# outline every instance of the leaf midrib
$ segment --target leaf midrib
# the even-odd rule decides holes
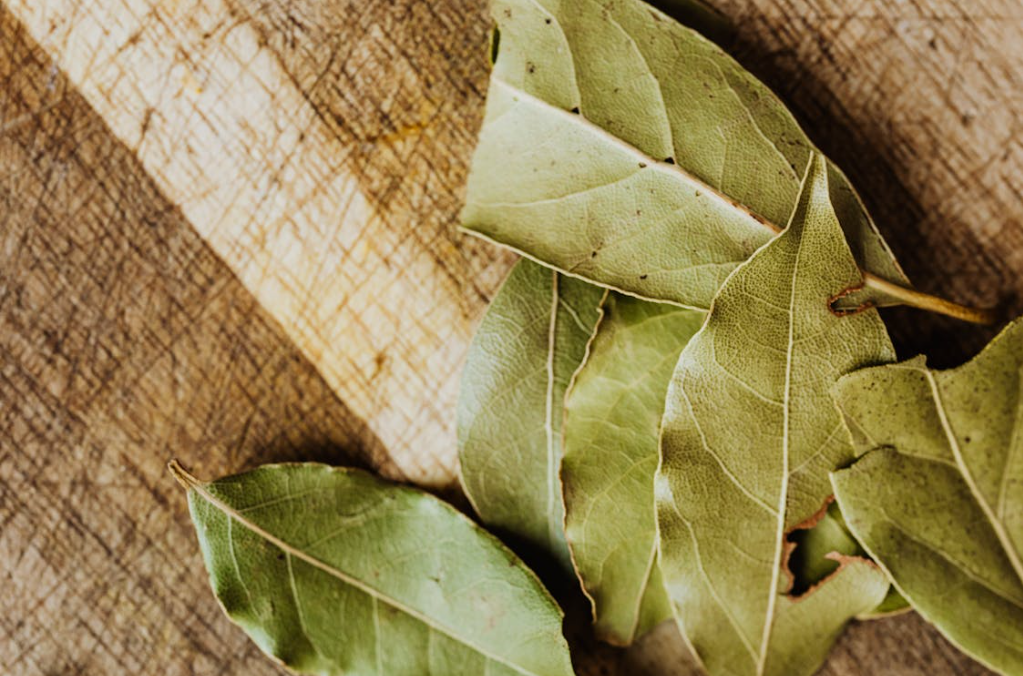
[[[225,514],[229,520],[234,520],[258,536],[275,546],[289,556],[297,558],[307,564],[359,590],[376,600],[380,601],[418,620],[430,628],[471,649],[486,658],[502,664],[525,676],[541,676],[483,648],[454,633],[448,628],[438,623],[427,616],[363,582],[296,548],[244,517],[241,513],[208,491],[206,486],[194,480],[189,480],[189,488],[193,490],[207,502]]]
[[[648,168],[659,170],[676,176],[702,194],[706,194],[726,207],[746,218],[754,228],[765,231],[771,236],[780,233],[783,229],[766,218],[758,214],[748,206],[737,201],[683,168],[678,162],[668,163],[662,158],[655,158],[591,121],[582,114],[576,114],[554,105],[499,77],[496,72],[491,75],[492,83],[506,88],[519,97],[550,112],[559,117],[570,120],[635,157],[637,161],[646,164]]]
[[[559,276],[558,272],[551,270],[551,296],[550,315],[548,319],[548,345],[546,365],[545,418],[544,426],[546,439],[547,469],[546,473],[547,503],[546,515],[549,545],[553,551],[560,545],[557,530],[558,525],[555,517],[556,501],[561,498],[557,474],[560,465],[557,461],[557,455],[555,447],[554,420],[555,364],[555,356],[557,332],[557,321],[560,299]]]
[[[994,512],[984,496],[965,461],[958,439],[953,430],[936,380],[930,369],[922,369],[928,383],[938,416],[951,451],[956,463],[957,468],[995,533],[1019,581],[1023,584],[1023,563],[1015,549],[1010,538],[1003,525]]]
[[[798,239],[790,282],[791,286],[788,307],[788,332],[787,336],[785,380],[783,398],[782,465],[781,484],[777,509],[777,525],[774,562],[764,629],[757,667],[757,675],[761,676],[765,673],[776,609],[783,551],[783,543],[785,535],[787,497],[789,480],[791,395],[793,352],[796,343],[794,334],[796,294],[800,263],[805,236]],[[810,175],[815,169],[816,162],[812,157],[801,192],[809,188]],[[795,209],[799,209],[798,202]]]

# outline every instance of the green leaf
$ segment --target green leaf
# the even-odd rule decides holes
[[[840,289],[856,284],[860,276],[830,203],[827,167],[820,157],[810,164],[798,207],[788,228],[736,271],[723,286],[704,327],[684,348],[668,391],[661,438],[661,463],[655,484],[662,570],[680,627],[712,674],[810,674],[821,664],[831,643],[849,618],[879,605],[889,582],[872,563],[855,558],[808,594],[798,598],[788,594],[784,563],[787,533],[814,523],[831,493],[828,472],[854,458],[838,412],[829,400],[829,389],[842,373],[895,358],[883,324],[874,309],[850,316],[838,316],[829,309],[829,298]]]
[[[392,676],[434,674],[476,676],[480,674],[564,676],[572,674],[567,645],[561,634],[562,613],[537,579],[514,554],[452,507],[421,491],[389,484],[361,471],[311,463],[271,465],[209,483],[200,483],[172,462],[171,471],[188,489],[189,505],[213,589],[227,614],[268,654],[298,672],[325,675],[358,674]]]
[[[912,606],[964,651],[991,667],[1006,673],[1023,674],[1023,388],[1023,321],[1017,320],[971,362],[946,372],[928,369],[923,358],[849,374],[839,382],[834,392],[862,451],[876,446],[850,468],[833,474],[835,491],[852,532],[886,571]]]
[[[564,276],[524,259],[516,265],[488,309],[471,345],[462,379],[457,418],[461,483],[474,508],[486,525],[512,534],[557,557],[568,572],[572,568],[563,532],[563,509],[558,474],[562,455],[561,438],[565,393],[572,376],[584,359],[586,346],[596,326],[604,290]]]
[[[491,80],[485,118],[469,179],[463,225],[469,230],[562,271],[632,295],[706,309],[726,276],[788,222],[814,148],[789,112],[769,90],[710,41],[638,0],[495,0],[492,11],[500,31],[500,44]],[[844,175],[828,163],[830,195],[859,265],[878,277],[903,285],[905,278]]]
[[[891,585],[883,601],[875,608],[859,615],[856,619],[865,620],[881,619],[909,612],[912,608],[909,603],[899,591],[895,585]]]
[[[839,568],[841,557],[857,556],[865,558],[865,553],[844,525],[837,503],[831,502],[822,513],[818,522],[811,527],[795,531],[788,538],[793,548],[786,564],[793,577],[791,593],[798,594],[825,580]],[[841,555],[835,558],[832,554]]]
[[[705,313],[613,294],[604,302],[603,315],[583,367],[577,373],[567,398],[561,475],[566,512],[565,529],[573,559],[585,590],[593,605],[597,635],[603,640],[624,646],[672,615],[656,560],[656,535],[653,502],[653,479],[658,461],[658,433],[668,383],[682,348],[703,322]]]
[[[821,582],[834,573],[846,557],[868,557],[867,553],[848,529],[837,502],[831,502],[820,521],[810,529],[796,531],[788,537],[794,548],[787,563],[793,577],[792,593],[802,592]],[[885,597],[878,606],[857,615],[857,619],[866,620],[881,618],[902,613],[910,609],[908,603],[898,592],[894,586],[890,586]]]

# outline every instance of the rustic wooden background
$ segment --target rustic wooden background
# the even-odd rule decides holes
[[[280,674],[221,613],[208,588],[183,495],[164,469],[171,456],[208,478],[275,460],[306,459],[358,464],[453,495],[453,409],[460,363],[474,327],[513,258],[456,233],[456,216],[486,88],[486,13],[481,0],[0,0],[0,666],[6,674]],[[917,285],[961,301],[1023,309],[1023,156],[1020,113],[1023,109],[1023,8],[1016,0],[712,0],[737,25],[736,55],[790,101],[818,143],[849,172]],[[826,674],[984,674],[913,614],[852,627],[825,668]],[[690,674],[693,668],[667,626],[631,652],[594,646],[576,625],[580,674]],[[954,364],[978,348],[992,332],[898,309],[887,314],[903,356],[926,351],[940,365]]]

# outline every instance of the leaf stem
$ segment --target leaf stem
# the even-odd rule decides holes
[[[864,287],[876,290],[896,300],[905,305],[940,314],[971,323],[991,325],[998,320],[998,312],[992,308],[975,308],[963,305],[885,280],[870,273],[864,272]]]

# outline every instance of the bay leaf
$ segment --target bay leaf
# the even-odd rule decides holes
[[[592,602],[598,638],[617,645],[625,645],[672,615],[656,560],[657,547],[653,497],[653,479],[658,461],[659,428],[667,386],[682,348],[703,323],[705,312],[652,303],[613,293],[604,301],[603,314],[589,349],[589,356],[575,377],[566,400],[561,478],[566,513],[565,520],[566,537],[584,590]]]
[[[865,366],[894,360],[894,351],[876,309],[849,316],[836,316],[827,301],[837,290],[856,285],[861,277],[830,202],[827,164],[817,155],[808,168],[801,196],[788,228],[737,269],[724,284],[702,329],[690,340],[681,355],[668,390],[661,434],[661,463],[655,482],[661,567],[679,626],[712,674],[810,674],[821,665],[831,644],[849,618],[878,606],[889,583],[873,563],[859,558],[844,558],[845,565],[807,594],[796,597],[788,593],[784,564],[787,534],[816,522],[831,493],[828,473],[855,457],[837,409],[829,402],[829,389],[841,374]]]
[[[823,512],[818,522],[811,527],[794,531],[788,539],[793,549],[786,563],[793,578],[790,594],[799,594],[825,580],[836,571],[840,564],[841,557],[857,556],[865,558],[866,554],[844,524],[836,502],[831,502]],[[836,557],[831,554],[841,555]]]
[[[500,34],[479,143],[473,161],[462,219],[464,228],[569,274],[640,297],[706,309],[730,271],[772,237],[790,217],[799,194],[800,181],[815,150],[788,110],[769,90],[708,39],[638,0],[496,0],[491,7]],[[844,175],[828,163],[830,197],[860,266],[872,273],[865,278],[876,302],[888,303],[907,280]]]
[[[568,676],[572,671],[567,645],[561,633],[562,612],[537,579],[513,553],[455,509],[424,492],[385,482],[362,471],[312,463],[270,465],[208,483],[199,482],[172,462],[171,471],[188,489],[189,505],[213,589],[226,613],[268,654],[297,672],[327,675],[421,676],[427,674]]]
[[[970,362],[952,370],[932,371],[920,357],[899,364],[862,370],[843,377],[834,393],[864,457],[832,477],[836,494],[851,530],[889,575],[909,603],[963,651],[1002,673],[1023,674],[1023,398],[1023,320],[1016,320]]]
[[[859,615],[856,619],[865,620],[881,619],[906,613],[912,610],[912,607],[895,585],[891,585],[885,597],[879,605],[875,608]]]
[[[794,579],[792,593],[810,588],[826,579],[838,569],[842,560],[848,557],[858,557],[865,558],[869,556],[848,528],[837,502],[831,502],[820,522],[808,529],[795,531],[789,538],[795,548],[789,559],[788,566]],[[879,605],[858,615],[857,619],[863,620],[878,619],[910,611],[909,603],[902,597],[894,586],[890,586],[886,595]]]
[[[584,359],[587,344],[599,319],[599,308],[606,291],[523,259],[516,264],[486,312],[470,347],[462,377],[457,416],[461,485],[480,518],[489,526],[511,534],[556,557],[567,572],[572,570],[564,535],[562,498],[558,474],[562,455],[561,440],[565,394],[572,376]]]

